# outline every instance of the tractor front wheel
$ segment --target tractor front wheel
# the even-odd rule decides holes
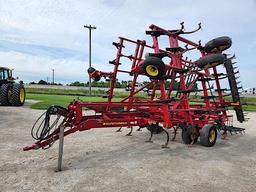
[[[12,93],[12,97],[11,101],[13,106],[22,106],[25,102],[26,93],[25,90],[24,86],[21,84],[14,84],[13,87]]]
[[[200,131],[200,141],[203,146],[210,147],[214,146],[216,142],[217,138],[217,126],[212,124],[205,124],[201,130]]]
[[[6,106],[11,105],[10,100],[10,99],[12,95],[12,85],[10,84],[3,84],[0,88],[0,103],[2,106]]]

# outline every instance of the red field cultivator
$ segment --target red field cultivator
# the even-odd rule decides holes
[[[99,71],[93,68],[89,68],[88,72],[91,78],[98,82],[102,77],[111,82],[109,89],[106,102],[83,102],[78,100],[70,103],[67,109],[61,107],[55,106],[50,107],[42,118],[38,120],[32,130],[32,136],[38,141],[32,145],[24,148],[26,150],[43,148],[44,149],[52,145],[60,136],[60,129],[64,130],[64,136],[68,135],[77,131],[83,131],[96,128],[119,127],[117,128],[127,127],[131,129],[128,135],[131,135],[134,127],[141,129],[145,127],[150,131],[150,139],[147,141],[151,141],[153,135],[163,132],[168,136],[162,147],[167,147],[170,138],[168,129],[173,129],[174,135],[171,139],[174,139],[178,128],[182,129],[182,139],[185,144],[195,144],[199,138],[201,144],[205,146],[210,147],[215,144],[218,130],[224,138],[228,132],[243,132],[244,129],[233,127],[230,123],[232,116],[228,114],[227,108],[233,106],[236,113],[237,120],[242,123],[245,119],[238,91],[242,88],[238,86],[237,80],[239,73],[234,66],[232,61],[235,56],[229,56],[223,52],[231,46],[232,42],[230,38],[225,36],[214,39],[210,41],[203,46],[200,42],[196,43],[183,37],[187,34],[193,33],[201,29],[201,23],[196,30],[188,32],[184,31],[183,23],[181,23],[181,28],[176,30],[167,30],[152,24],[146,34],[152,37],[153,41],[151,45],[142,40],[131,40],[126,38],[120,37],[118,42],[113,44],[117,49],[116,58],[108,63],[114,66],[113,72],[105,72]],[[118,102],[112,101],[117,80],[117,75],[124,74],[131,77],[131,83],[129,87],[129,93],[127,97]],[[137,86],[141,77],[149,81],[141,86]],[[85,109],[93,110],[96,114],[88,115],[84,114]],[[225,80],[229,88],[221,88],[221,82]],[[173,88],[176,83],[179,85],[177,91]],[[138,93],[145,96],[142,98],[137,98]],[[53,115],[57,116],[56,120],[50,120]],[[167,47],[163,47],[159,46],[164,43]],[[128,50],[133,52],[127,54]],[[189,59],[189,55],[194,55]]]

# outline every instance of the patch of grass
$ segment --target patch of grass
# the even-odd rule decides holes
[[[246,111],[252,112],[256,112],[256,105],[247,105],[243,107],[243,110]]]
[[[34,94],[38,94],[57,95],[61,95],[80,96],[88,96],[89,94],[89,90],[87,89],[71,89],[57,88],[59,89],[53,88],[26,88],[26,93]],[[97,90],[93,89],[92,91],[92,95],[95,97],[100,97],[103,95],[107,95],[106,90],[98,89]],[[128,96],[129,94],[129,92],[125,91],[114,91],[114,97],[119,98],[123,98]],[[147,98],[147,94],[144,92],[140,92],[136,94],[137,99],[138,98]]]
[[[62,88],[58,89],[54,88],[26,88],[26,92],[28,93],[37,94],[45,94],[62,95],[83,96],[89,95],[89,90],[87,89],[66,89]],[[101,95],[105,94],[105,91],[103,90],[92,90],[92,95]]]
[[[78,98],[82,101],[88,102],[107,101],[107,99],[101,97],[102,95],[106,95],[104,90],[93,90],[97,92],[93,92],[96,93],[100,95],[100,96],[96,97],[97,96],[92,97],[86,96],[78,96],[81,92],[79,91],[87,91],[82,89],[75,90],[53,89],[39,89],[41,88],[35,89],[33,88],[32,94],[30,89],[27,92],[27,99],[31,99],[39,101],[39,102],[31,105],[31,108],[36,109],[47,109],[49,106],[54,105],[59,105],[65,107],[73,100]],[[246,105],[243,107],[245,111],[256,111],[256,97],[243,97],[241,102]],[[120,100],[128,95],[128,92],[115,92],[114,94],[115,98],[113,98],[113,101],[120,101]],[[146,98],[146,94],[147,93],[141,92],[136,95],[137,98]],[[191,103],[196,104],[202,104],[202,100],[198,99],[194,99]],[[233,110],[233,107],[230,107],[230,110]],[[231,98],[226,99],[231,101]],[[69,95],[70,92],[73,95]],[[49,93],[47,94],[42,94],[44,93]]]
[[[36,103],[31,105],[31,108],[34,109],[42,109],[44,110],[48,108],[49,106],[54,105],[59,105],[65,107],[67,107],[70,102],[79,97],[75,96],[64,95],[42,94],[35,94],[27,93],[26,99],[31,99],[39,101],[39,102]],[[107,98],[95,97],[82,96],[78,98],[82,101],[88,102],[107,101]],[[121,99],[119,98],[114,98],[113,101],[118,101]]]

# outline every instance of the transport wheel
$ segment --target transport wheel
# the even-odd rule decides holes
[[[205,124],[201,130],[200,131],[200,141],[202,145],[207,147],[211,147],[216,143],[217,137],[217,126],[212,124]]]
[[[224,63],[225,59],[226,59],[225,55],[218,53],[214,54],[208,55],[201,57],[198,61],[197,59],[196,63],[198,66],[198,67],[206,69],[209,68],[216,66],[220,64]]]
[[[92,67],[90,67],[90,69],[89,67],[87,71],[89,75],[94,72],[96,71],[96,69]],[[100,75],[95,75],[97,76],[93,76],[92,79],[95,81],[100,81],[101,77]]]
[[[14,84],[13,87],[13,92],[11,102],[13,106],[22,106],[24,104],[25,100],[26,93],[25,90],[24,86],[21,84]]]
[[[141,66],[142,70],[149,78],[154,79],[161,79],[165,73],[165,65],[163,61],[160,58],[156,57],[147,57],[144,61],[142,65]]]
[[[98,75],[92,78],[94,79],[92,80],[96,81],[100,81],[101,77],[101,76]]]
[[[163,132],[163,128],[160,126],[156,124],[150,124],[152,125],[148,125],[147,128],[148,130],[154,134],[159,134]]]
[[[186,126],[182,127],[182,139],[185,144],[195,144],[197,142],[199,134],[198,133],[198,128],[197,130],[196,126],[194,126],[188,125],[190,126]]]
[[[212,52],[221,52],[231,47],[232,43],[232,41],[230,37],[224,36],[223,37],[219,37],[212,40],[206,43],[204,49],[207,53]]]
[[[90,67],[90,69],[89,67],[87,71],[89,75],[90,74],[94,72],[95,70],[96,72],[96,69],[92,67]]]
[[[0,103],[2,106],[6,106],[11,105],[10,101],[12,94],[12,85],[10,84],[3,84],[0,89]]]

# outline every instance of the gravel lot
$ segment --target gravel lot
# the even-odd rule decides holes
[[[256,191],[256,131],[255,127],[256,121],[256,113],[249,113],[250,120],[242,124],[234,123],[247,129],[245,136],[239,134],[228,137],[225,141],[219,138],[215,146],[210,149],[197,144],[192,147],[183,145],[179,134],[176,141],[170,143],[168,149],[162,149],[164,134],[158,135],[153,138],[154,143],[145,143],[149,136],[148,131],[136,132],[130,137],[125,136],[129,129],[125,129],[120,133],[116,133],[114,129],[106,129],[90,130],[86,132],[78,132],[65,138],[64,155],[63,159],[64,171],[56,173],[58,143],[48,150],[40,150],[23,152],[22,147],[33,142],[30,133],[31,126],[42,111],[32,110],[26,106],[21,108],[9,107],[0,107],[0,192],[11,191],[48,191],[107,191],[111,192],[120,191],[186,191],[221,192],[230,191],[235,192]]]

